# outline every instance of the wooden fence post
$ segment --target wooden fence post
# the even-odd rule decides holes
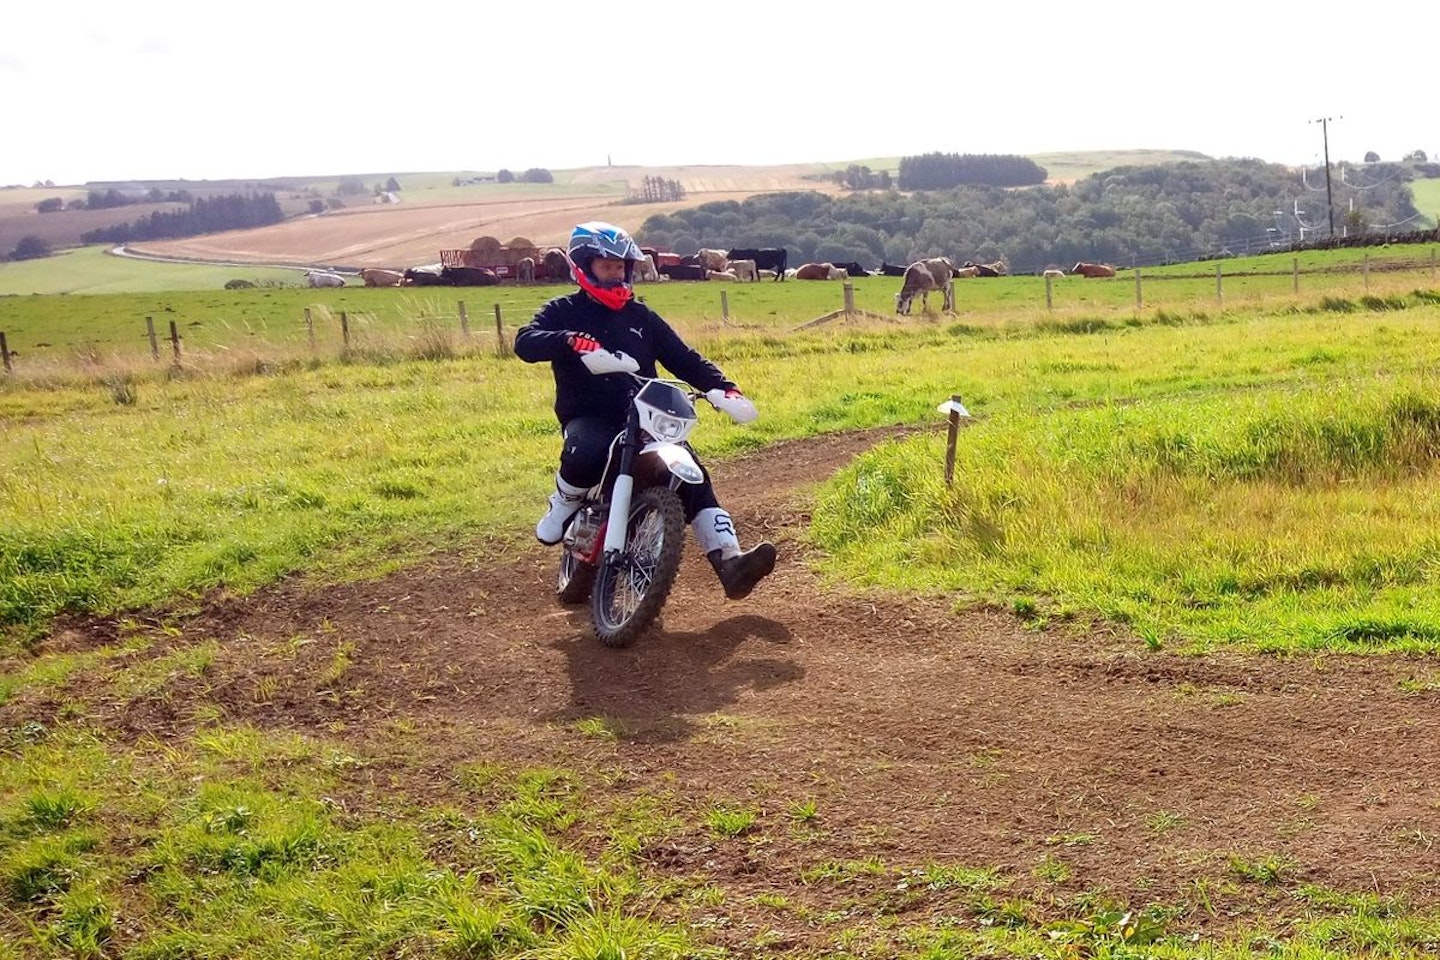
[[[854,288],[852,282],[846,281],[843,285],[842,291],[843,297],[843,310],[848,315],[855,313],[854,294]]]
[[[316,352],[316,345],[312,315],[310,308],[304,308],[304,320],[307,330],[307,338],[310,351],[312,355]]]
[[[461,329],[463,338],[469,339],[470,335],[467,308],[464,300],[458,301],[458,310]]]
[[[1298,264],[1298,257],[1294,257],[1292,261],[1293,287],[1293,293],[1298,296],[1300,288],[1300,274]]]
[[[727,325],[730,323],[729,316],[727,291],[722,289],[720,292],[722,316],[722,322]]]
[[[1368,294],[1370,287],[1370,258],[1368,252],[1364,254],[1362,270],[1363,275],[1364,287]]]
[[[502,309],[500,303],[496,302],[494,306],[496,335],[497,337],[497,351],[499,356],[504,357],[508,356],[510,352],[510,348],[503,331]]]
[[[1136,309],[1143,308],[1142,283],[1141,268],[1135,267],[1135,293]]]
[[[180,366],[181,362],[181,342],[176,321],[169,321],[170,337],[172,343],[173,361],[175,366]]]
[[[4,370],[7,375],[13,372],[11,358],[5,333],[0,331],[0,357],[3,357],[3,364]]]
[[[1216,295],[1217,303],[1223,304],[1222,275],[1222,269],[1221,264],[1217,261],[1216,268]]]
[[[953,484],[954,466],[960,417],[958,412],[963,403],[959,394],[951,394],[948,416],[948,436],[946,453],[944,478],[947,488]]]
[[[1437,255],[1436,250],[1432,247],[1431,254],[1431,261],[1430,268],[1432,283],[1436,281],[1437,261]]]
[[[348,351],[350,346],[350,338],[348,318],[348,314],[345,310],[340,313],[342,333],[343,348]]]
[[[146,319],[147,332],[153,359],[158,361],[159,357],[158,341],[152,316],[147,316]]]
[[[1047,274],[1044,278],[1045,280],[1045,294],[1047,309],[1053,311],[1053,277]]]

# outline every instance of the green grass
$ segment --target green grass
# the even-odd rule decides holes
[[[211,639],[140,658],[146,640],[123,629],[117,643],[78,653],[0,647],[0,702],[24,691],[45,715],[0,725],[0,957],[657,957],[751,955],[1134,957],[1423,957],[1440,949],[1440,917],[1393,898],[1302,883],[1309,867],[1268,850],[1216,851],[1192,887],[1166,900],[1124,902],[1078,886],[1097,834],[1055,832],[1049,856],[1004,870],[953,851],[905,863],[858,835],[806,856],[819,831],[844,836],[846,811],[802,782],[734,802],[617,782],[612,755],[629,733],[608,716],[583,716],[553,731],[597,766],[577,771],[477,755],[440,770],[416,745],[410,716],[366,729],[363,744],[245,726],[204,700],[164,742],[90,715],[72,680],[87,681],[107,705],[163,700],[175,681],[206,683],[218,651]],[[813,495],[816,562],[828,577],[1000,604],[1035,623],[1111,618],[1163,649],[1436,650],[1436,462],[1440,441],[1440,306],[1419,277],[1385,296],[1350,286],[1294,300],[1285,274],[1255,305],[1133,309],[1133,285],[1093,283],[1096,306],[1052,314],[1034,304],[1034,277],[974,288],[985,308],[953,319],[833,324],[796,333],[781,319],[836,295],[833,285],[782,285],[768,322],[727,328],[708,312],[709,288],[664,290],[678,326],[756,397],[763,419],[746,429],[707,416],[696,439],[709,459],[791,437],[883,423],[941,424],[934,405],[958,392],[979,421],[960,432],[955,485],[943,484],[944,430],[878,448]],[[43,635],[53,613],[141,609],[153,620],[215,586],[241,592],[295,572],[331,580],[374,573],[439,550],[497,550],[524,538],[550,479],[556,440],[548,370],[499,357],[481,343],[419,357],[420,317],[347,289],[330,305],[309,291],[275,291],[251,323],[290,323],[308,303],[373,316],[368,349],[317,357],[268,331],[267,363],[226,364],[220,335],[205,363],[72,361],[0,381],[0,607],[11,637]],[[211,293],[0,299],[0,317],[98,335],[106,316],[201,308]],[[740,887],[659,866],[656,851],[732,863],[785,848],[784,869],[747,875]],[[1177,812],[1148,810],[1142,827],[1156,844],[1184,841],[1194,832]],[[344,682],[355,648],[339,641],[316,673]],[[1206,277],[1167,281],[1203,302]],[[1192,940],[1210,917],[1249,917]],[[811,940],[787,943],[778,916]],[[1413,692],[1423,698],[1434,680],[1418,669]],[[768,911],[765,925],[742,913],[749,903]],[[980,750],[976,768],[1004,759]]]

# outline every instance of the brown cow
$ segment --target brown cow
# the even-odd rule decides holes
[[[558,248],[550,248],[543,256],[541,264],[544,278],[549,280],[560,281],[570,279],[570,273],[569,262],[564,252]]]
[[[943,290],[944,304],[942,309],[946,312],[953,312],[953,289],[952,280],[953,264],[945,257],[913,262],[907,267],[900,292],[896,294],[896,310],[898,314],[909,315],[916,294],[922,296],[922,310],[928,310],[928,293],[934,290]]]
[[[402,284],[403,274],[398,271],[375,268],[365,268],[360,271],[360,275],[366,287],[397,287]]]
[[[1088,278],[1112,278],[1116,276],[1116,268],[1112,265],[1082,262],[1077,262],[1071,271],[1071,275],[1078,275]]]
[[[845,279],[846,275],[844,271],[828,262],[822,263],[806,263],[796,269],[795,279],[802,280],[824,280]]]

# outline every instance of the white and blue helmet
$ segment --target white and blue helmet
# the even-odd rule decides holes
[[[620,310],[632,297],[634,269],[636,262],[644,258],[639,247],[626,231],[609,223],[594,221],[578,225],[572,232],[567,249],[567,258],[570,264],[572,279],[594,299],[613,310]],[[604,283],[597,278],[590,267],[595,258],[623,260],[625,264],[624,280],[619,282]]]

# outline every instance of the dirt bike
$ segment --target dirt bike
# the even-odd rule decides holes
[[[555,594],[563,605],[590,603],[590,633],[604,645],[623,648],[644,632],[660,613],[679,571],[686,525],[684,507],[677,492],[683,484],[702,484],[705,476],[685,441],[699,421],[693,401],[704,398],[717,407],[726,401],[690,389],[681,381],[639,376],[633,360],[619,353],[616,367],[602,372],[627,372],[636,382],[625,424],[612,443],[602,480],[590,489],[565,531]]]

